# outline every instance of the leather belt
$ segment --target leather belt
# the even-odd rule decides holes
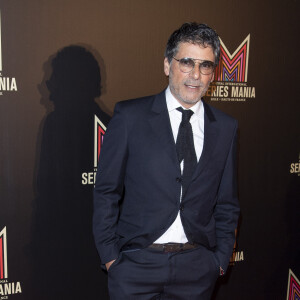
[[[174,243],[158,244],[154,243],[149,246],[149,248],[152,248],[161,251],[165,253],[180,252],[187,250],[193,249],[198,247],[198,244],[193,244],[187,243],[181,244],[183,243]]]

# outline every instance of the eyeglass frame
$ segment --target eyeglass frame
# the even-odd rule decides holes
[[[199,63],[199,70],[202,75],[209,75],[213,74],[215,67],[216,69],[217,64],[214,63],[214,62],[207,60],[196,59],[188,57],[180,58],[182,59],[177,59],[174,57],[171,58],[175,59],[178,63],[179,61],[179,67],[181,72],[185,73],[189,73],[193,71],[196,65],[196,61],[203,61]],[[180,67],[180,61],[184,60],[185,59],[189,59],[193,61],[194,65],[192,69],[190,71],[186,72],[182,71]],[[201,65],[206,62],[208,62],[212,63],[213,67],[212,72],[207,74],[203,74],[201,71]]]

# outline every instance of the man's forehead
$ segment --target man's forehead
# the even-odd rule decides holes
[[[213,52],[213,50],[212,46],[206,43],[202,44],[204,43],[191,42],[187,41],[183,41],[183,42],[178,43],[177,50],[178,50],[186,48],[191,45],[200,47],[201,49],[210,48]]]
[[[196,57],[192,57],[192,53],[198,54],[199,52],[204,53],[205,53],[206,56],[212,56],[212,58],[215,58],[213,49],[210,45],[197,43],[193,42],[180,42],[178,45],[177,50],[175,54],[177,54],[188,55],[193,58],[198,58]]]

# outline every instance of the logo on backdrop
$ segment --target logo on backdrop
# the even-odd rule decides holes
[[[1,42],[2,38],[1,34],[2,30],[1,25],[1,10],[0,13],[0,95],[4,95],[2,94],[8,91],[17,91],[17,86],[16,79],[15,77],[11,77],[5,76],[2,74],[3,69],[2,68],[2,46]]]
[[[244,261],[244,251],[239,251],[237,250],[237,246],[236,239],[234,245],[232,255],[230,259],[230,266],[233,266],[238,262]],[[235,231],[235,236],[237,236],[237,228]]]
[[[234,247],[231,258],[230,259],[230,265],[233,266],[238,262],[244,261],[244,251],[237,251],[236,247],[235,249]]]
[[[287,296],[286,300],[299,300],[300,298],[300,284],[299,280],[292,271],[293,270],[289,269],[288,283],[287,292]]]
[[[218,65],[215,71],[215,81],[211,83],[209,88],[206,93],[206,96],[210,97],[210,101],[235,101],[244,102],[248,99],[255,98],[255,87],[248,86],[247,82],[248,78],[248,67],[250,43],[250,33],[232,54],[231,54],[221,39],[220,40],[220,60]]]
[[[94,170],[90,172],[86,172],[82,173],[82,184],[85,185],[90,185],[90,184],[94,185],[95,183],[97,168],[99,157],[101,150],[103,142],[103,138],[106,130],[106,127],[96,115],[94,117]]]
[[[300,152],[299,155],[299,161],[294,163],[291,163],[290,168],[290,173],[294,174],[298,174],[299,177],[300,175]]]
[[[8,278],[7,247],[7,234],[6,227],[4,227],[0,233],[0,299],[8,299],[9,294],[10,295],[22,293],[21,286],[20,282],[9,282]]]

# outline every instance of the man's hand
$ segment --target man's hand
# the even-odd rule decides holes
[[[116,260],[113,260],[105,264],[107,271],[108,271],[110,267],[115,261]]]

